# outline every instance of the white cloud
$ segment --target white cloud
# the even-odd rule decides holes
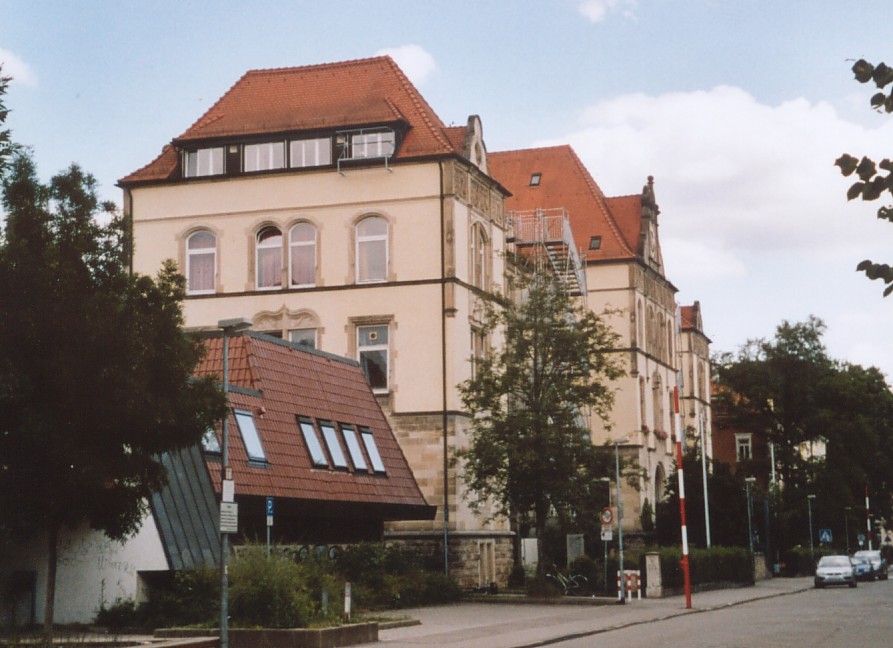
[[[421,85],[437,68],[434,57],[420,46],[415,44],[409,44],[394,48],[385,48],[378,51],[376,55],[390,55],[411,81],[417,85]]]
[[[881,203],[847,202],[845,194],[853,179],[842,177],[833,162],[842,152],[879,159],[893,156],[893,116],[867,125],[845,119],[828,103],[793,99],[774,106],[762,103],[741,88],[720,86],[709,90],[658,95],[628,94],[603,101],[581,110],[578,125],[560,138],[539,142],[534,146],[570,143],[607,195],[638,194],[649,175],[655,176],[655,194],[660,207],[660,233],[667,276],[679,289],[683,304],[700,299],[705,310],[705,325],[718,350],[731,350],[750,337],[770,335],[782,320],[801,321],[813,313],[833,325],[826,339],[832,356],[865,364],[878,364],[893,377],[893,344],[884,344],[883,324],[893,319],[893,297],[883,300],[879,282],[871,282],[854,270],[861,259],[893,263],[893,224],[875,218]]]
[[[36,74],[28,64],[10,50],[0,49],[0,64],[2,64],[2,74],[13,78],[12,83],[20,83],[27,86],[37,86],[37,78]]]
[[[597,23],[603,21],[610,12],[620,11],[627,17],[633,17],[634,11],[637,5],[636,0],[583,0],[578,4],[578,9],[581,14],[592,23]]]
[[[830,105],[797,99],[775,106],[764,105],[740,88],[721,86],[711,90],[660,95],[631,94],[600,102],[582,111],[580,128],[557,141],[571,143],[604,191],[610,195],[636,193],[649,175],[655,175],[655,191],[662,210],[662,233],[708,249],[757,254],[809,250],[817,254],[864,254],[882,232],[888,247],[893,241],[893,226],[878,231],[874,216],[877,205],[845,202],[845,192],[851,181],[842,177],[832,163],[843,152],[874,155],[878,158],[891,154],[877,143],[893,141],[893,118],[870,130],[841,119]]]

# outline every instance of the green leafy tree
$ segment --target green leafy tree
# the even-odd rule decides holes
[[[821,339],[825,328],[820,319],[813,317],[805,323],[781,323],[773,340],[754,340],[744,346],[737,357],[726,356],[713,363],[720,388],[714,407],[728,416],[730,426],[762,435],[774,446],[779,489],[771,493],[774,546],[782,548],[809,544],[807,495],[814,495],[814,527],[831,528],[836,538],[844,539],[846,507],[865,520],[864,495],[867,486],[874,516],[889,518],[893,489],[889,475],[893,465],[893,396],[883,374],[877,369],[837,361],[829,357]],[[744,467],[749,473],[769,474],[768,458],[759,458]]]
[[[887,158],[878,163],[865,155],[860,159],[844,153],[834,162],[844,176],[850,176],[855,173],[858,179],[850,187],[847,193],[848,200],[860,198],[864,201],[876,201],[886,194],[893,194],[893,161]],[[871,107],[878,111],[889,113],[893,112],[893,69],[882,62],[876,66],[860,58],[852,67],[856,80],[861,83],[874,83],[878,90],[870,99]],[[893,268],[889,264],[863,260],[857,266],[857,270],[865,273],[868,278],[881,280],[887,285],[882,294],[886,297],[893,291]],[[893,206],[885,205],[878,209],[877,218],[893,222]]]
[[[606,423],[614,396],[609,382],[622,375],[622,370],[608,351],[615,347],[616,336],[600,317],[576,304],[558,282],[545,274],[535,274],[522,281],[519,287],[525,298],[487,309],[488,333],[499,331],[506,341],[489,355],[476,361],[474,377],[459,386],[463,403],[472,416],[469,447],[457,453],[464,466],[464,477],[470,492],[471,506],[477,510],[493,505],[494,516],[506,516],[517,525],[535,528],[539,543],[539,570],[547,568],[546,549],[543,539],[547,520],[553,512],[565,520],[577,514],[594,519],[598,506],[604,505],[604,485],[597,477],[610,474],[610,456],[594,447],[583,414],[591,414]]]
[[[125,539],[138,529],[147,511],[147,499],[166,480],[160,454],[195,444],[223,413],[222,393],[212,381],[191,379],[202,352],[199,343],[185,336],[180,302],[185,294],[185,280],[168,261],[155,279],[131,274],[126,264],[130,244],[123,219],[97,200],[95,179],[74,165],[45,184],[39,181],[28,153],[14,153],[2,179],[2,203],[6,218],[0,246],[0,511],[0,531],[22,537],[45,534],[48,569],[44,628],[51,637],[54,608],[56,564],[60,530],[86,524],[113,539]]]
[[[732,474],[729,464],[712,461],[707,480],[707,488],[710,511],[711,546],[748,546],[746,496],[743,476]],[[706,527],[704,505],[703,475],[699,448],[687,451],[683,458],[686,501],[686,517],[688,541],[693,546],[706,547]],[[667,482],[664,497],[656,506],[656,524],[657,544],[664,546],[676,546],[680,544],[681,522],[678,482],[678,471],[674,469]]]

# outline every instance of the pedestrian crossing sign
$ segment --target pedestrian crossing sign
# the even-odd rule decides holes
[[[819,539],[820,543],[824,543],[828,544],[832,543],[832,533],[831,529],[821,529],[819,533]]]

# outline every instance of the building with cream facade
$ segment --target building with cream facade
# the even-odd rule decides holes
[[[593,425],[593,443],[628,436],[623,452],[645,470],[639,489],[627,489],[624,528],[637,529],[644,501],[660,498],[673,462],[673,394],[683,350],[676,324],[675,288],[665,275],[657,232],[657,210],[650,181],[641,195],[607,198],[568,146],[488,155],[480,119],[473,115],[463,127],[447,127],[388,56],[349,62],[247,72],[225,95],[149,164],[120,180],[125,208],[134,236],[133,270],[152,275],[166,258],[174,258],[187,278],[186,323],[190,329],[211,330],[223,319],[246,316],[257,330],[360,361],[429,505],[438,507],[435,520],[390,523],[384,537],[409,542],[448,561],[451,575],[465,588],[505,583],[512,564],[512,534],[508,523],[474,515],[464,502],[461,476],[451,462],[454,450],[465,445],[469,419],[462,411],[457,385],[471,376],[475,358],[502,341],[482,334],[483,302],[506,288],[507,266],[518,246],[518,225],[538,209],[561,208],[559,221],[569,226],[563,251],[579,265],[576,286],[591,308],[606,315],[621,339],[617,350],[629,375],[616,385],[616,401],[610,430]]]

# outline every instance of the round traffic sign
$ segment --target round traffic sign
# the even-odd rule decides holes
[[[599,517],[602,524],[606,525],[610,525],[613,520],[613,514],[611,508],[606,507],[602,509]]]

